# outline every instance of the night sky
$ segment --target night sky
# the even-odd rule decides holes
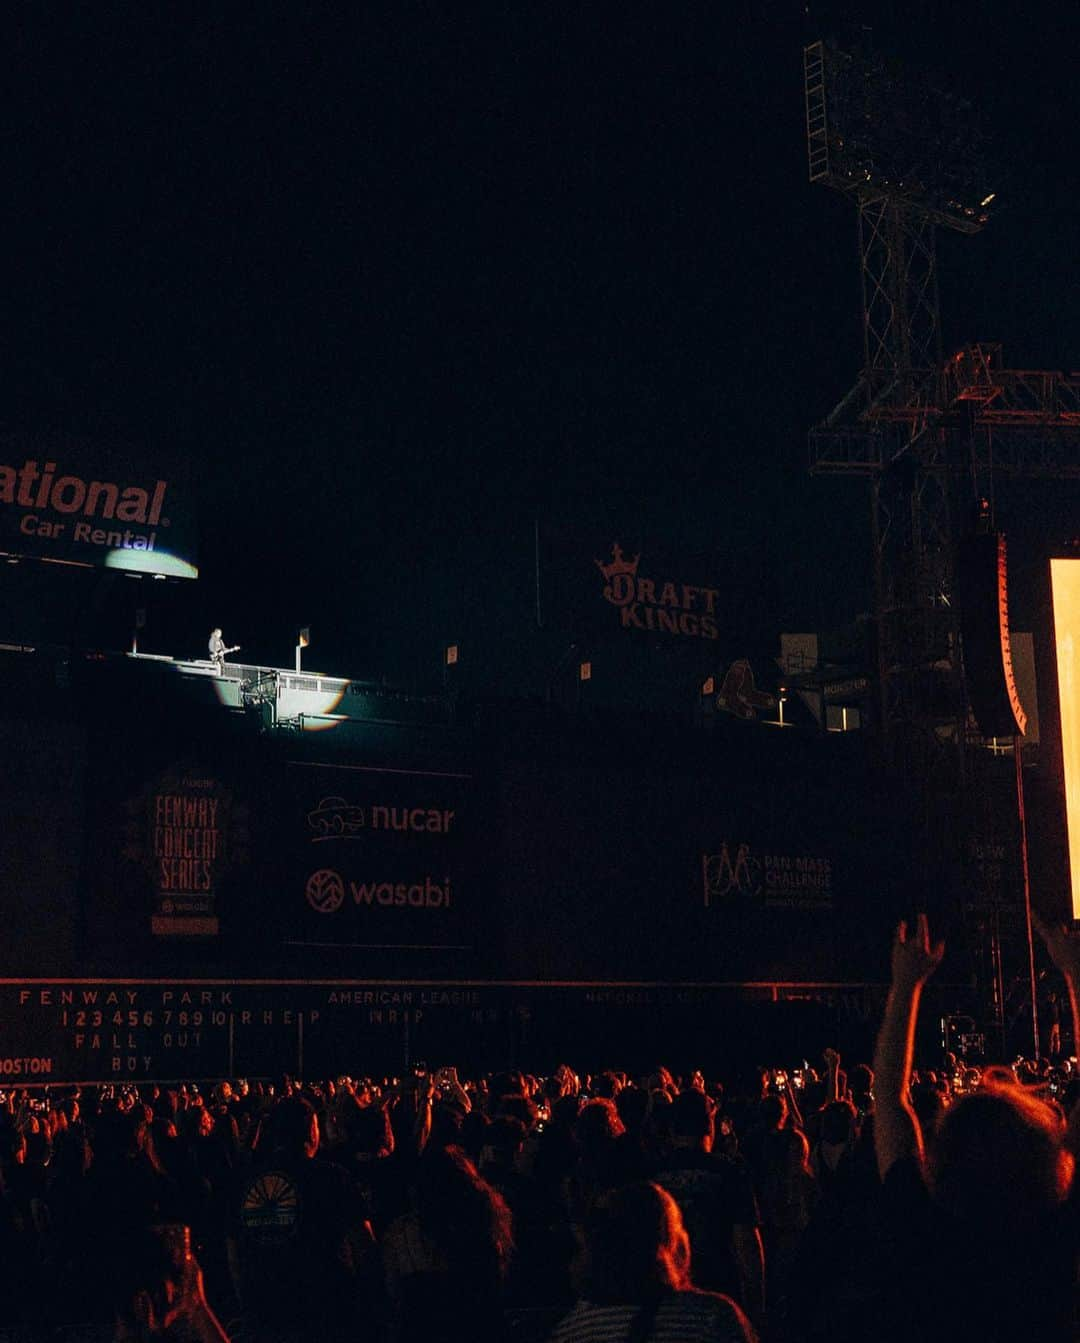
[[[880,49],[934,68],[980,108],[999,163],[1001,209],[981,236],[939,240],[945,346],[1000,339],[1013,367],[1080,368],[1080,306],[1075,275],[1080,178],[1075,149],[1080,7],[1039,0],[1001,21],[972,1],[816,6],[787,3],[620,5],[490,5],[26,6],[5,21],[7,107],[3,137],[3,432],[56,429],[188,457],[198,477],[201,579],[152,592],[146,647],[200,657],[215,623],[255,661],[289,666],[297,627],[313,627],[309,664],[340,674],[435,680],[443,640],[461,638],[479,606],[508,632],[531,611],[533,519],[640,520],[709,554],[734,593],[732,651],[782,629],[816,629],[850,620],[870,603],[865,487],[807,475],[806,432],[852,385],[862,358],[854,207],[806,179],[801,47],[848,19],[871,24]]]

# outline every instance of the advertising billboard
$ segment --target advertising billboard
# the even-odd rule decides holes
[[[356,950],[473,952],[476,938],[477,898],[468,863],[470,777],[456,772],[294,762],[288,766],[292,814],[281,830],[292,848],[292,875],[285,889],[291,913],[289,943],[297,946],[348,947]]]
[[[141,455],[130,449],[61,436],[8,435],[0,439],[0,555],[166,576],[193,578],[198,576],[194,501],[185,468],[156,454]]]

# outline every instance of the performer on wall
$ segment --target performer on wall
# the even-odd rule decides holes
[[[208,650],[210,659],[215,665],[218,672],[223,673],[225,654],[237,651],[240,646],[227,647],[224,641],[221,628],[214,628],[211,632],[208,644]]]

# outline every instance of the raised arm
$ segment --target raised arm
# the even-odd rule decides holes
[[[790,1074],[785,1074],[785,1082],[784,1093],[790,1115],[795,1124],[800,1130],[804,1128],[804,1120],[798,1103],[797,1092]]]
[[[415,1152],[419,1156],[425,1151],[432,1127],[432,1106],[434,1094],[434,1077],[426,1072],[422,1077],[418,1078],[415,1096],[416,1104],[416,1111],[412,1135]]]
[[[467,1115],[472,1109],[471,1099],[460,1083],[455,1065],[439,1069],[438,1080],[440,1084],[445,1083],[445,1089],[447,1098],[454,1100]]]
[[[914,1156],[921,1162],[923,1157],[923,1140],[920,1126],[911,1104],[909,1095],[916,1024],[923,986],[939,965],[944,953],[944,942],[931,945],[926,915],[920,914],[910,935],[906,922],[899,923],[893,943],[891,963],[891,985],[874,1055],[875,1091],[874,1141],[879,1174],[882,1179],[899,1159]]]
[[[827,1080],[826,1103],[831,1103],[840,1099],[840,1086],[839,1081],[840,1057],[839,1052],[830,1047],[824,1050],[823,1056],[827,1071]]]

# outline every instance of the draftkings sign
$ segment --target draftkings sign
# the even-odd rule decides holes
[[[687,639],[718,640],[717,603],[719,588],[685,582],[681,577],[653,572],[647,568],[641,552],[633,554],[625,553],[619,542],[614,542],[607,559],[593,558],[602,581],[601,592],[603,600],[613,608],[611,626],[624,631],[638,631]]]
[[[538,590],[536,604],[541,625],[560,630],[592,646],[660,646],[709,649],[728,632],[731,608],[719,583],[709,580],[716,563],[715,554],[686,545],[679,538],[643,537],[640,525],[576,525],[547,520],[537,527]]]

